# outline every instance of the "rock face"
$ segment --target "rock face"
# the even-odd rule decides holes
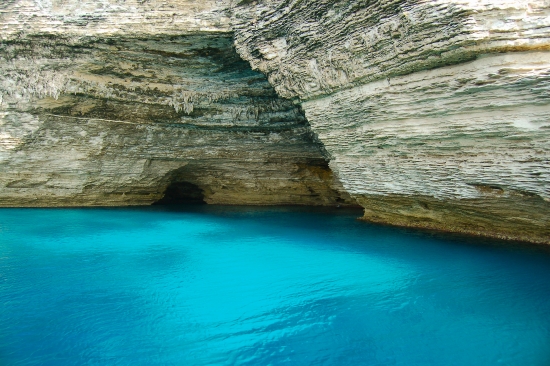
[[[364,220],[544,243],[550,243],[550,7],[548,1],[504,0],[395,0],[383,1],[345,0],[169,1],[141,0],[12,0],[0,3],[0,206],[149,204],[162,199],[234,204],[302,204],[335,205],[359,202],[365,209]]]
[[[1,6],[0,26],[7,30],[0,45],[0,206],[148,205],[167,196],[173,199],[229,204],[285,204],[338,205],[352,202],[330,170],[321,145],[315,140],[300,108],[289,101],[278,97],[262,73],[255,72],[234,51],[226,10],[216,1],[121,2],[114,1],[12,1]]]
[[[237,50],[255,68],[265,73],[279,94],[302,104],[309,122],[330,155],[332,167],[347,190],[365,209],[364,219],[371,221],[550,243],[550,5],[545,1],[473,1],[451,0],[429,1],[281,1],[242,4],[234,13]]]

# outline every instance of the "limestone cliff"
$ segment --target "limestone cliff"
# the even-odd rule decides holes
[[[300,108],[289,101],[278,97],[262,73],[255,72],[235,52],[229,27],[228,8],[220,1],[103,1],[11,1],[0,6],[0,28],[4,29],[0,48],[0,206],[121,205],[152,204],[167,195],[174,199],[204,199],[207,203],[340,205],[352,202],[330,171],[322,147],[314,138]]]
[[[344,0],[214,0],[197,2],[188,0],[10,0],[0,6],[0,206],[148,204],[168,196],[204,199],[210,203],[337,205],[357,201],[365,208],[364,218],[369,221],[550,243],[550,4],[543,0],[390,0],[386,1]]]
[[[330,155],[332,167],[347,190],[365,209],[365,219],[372,221],[550,243],[550,5],[547,1],[463,0],[413,1],[406,0],[366,1],[278,0],[241,4],[233,17],[238,52],[256,68],[264,72],[279,94],[300,102],[312,127]]]

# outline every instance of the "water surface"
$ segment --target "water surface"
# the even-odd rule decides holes
[[[550,365],[550,253],[545,248],[435,236],[355,221],[361,211],[287,208],[250,208],[202,206],[185,208],[69,209],[0,209],[0,365],[440,365]]]

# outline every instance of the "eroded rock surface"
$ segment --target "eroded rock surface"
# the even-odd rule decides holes
[[[365,219],[371,221],[550,243],[550,4],[546,1],[473,1],[451,0],[427,1],[293,1],[279,0],[242,4],[233,17],[237,50],[255,68],[264,72],[279,94],[301,103],[312,128],[331,156],[331,166],[345,187],[365,208]]]
[[[0,5],[0,27],[6,30],[0,48],[0,206],[128,205],[149,204],[162,199],[168,186],[170,197],[189,191],[188,198],[209,203],[338,205],[352,202],[330,170],[321,145],[315,140],[300,108],[277,96],[263,74],[254,71],[236,54],[228,27],[227,6],[221,2],[169,1],[13,1]]]
[[[394,0],[386,1],[342,0],[170,1],[140,0],[12,0],[0,4],[0,206],[148,204],[165,196],[218,203],[273,204],[338,204],[358,201],[365,209],[364,219],[376,222],[550,243],[550,4],[544,0]]]

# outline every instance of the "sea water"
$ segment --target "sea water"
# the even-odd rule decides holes
[[[0,209],[0,365],[390,365],[550,365],[550,252],[543,247],[447,237],[373,225],[355,220],[361,211],[282,208],[199,207],[179,208],[73,209]]]

